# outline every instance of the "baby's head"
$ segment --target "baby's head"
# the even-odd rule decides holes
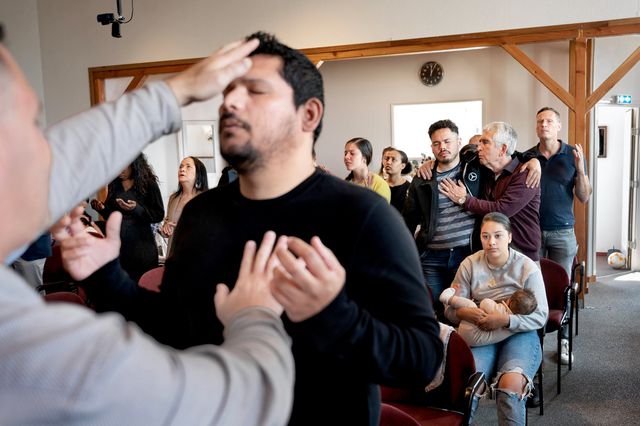
[[[535,311],[537,307],[537,302],[533,293],[533,292],[527,289],[521,289],[523,290],[518,290],[511,295],[508,301],[508,305],[513,314],[528,315]]]

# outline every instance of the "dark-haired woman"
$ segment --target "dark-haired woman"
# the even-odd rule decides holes
[[[535,296],[537,307],[531,314],[519,315],[496,312],[489,314],[478,308],[446,306],[445,314],[452,323],[457,324],[463,320],[473,323],[482,330],[489,331],[505,328],[514,334],[506,339],[496,343],[472,347],[477,370],[484,373],[493,390],[497,406],[499,425],[526,424],[525,404],[533,385],[532,380],[542,359],[540,343],[536,330],[545,325],[548,315],[548,307],[542,274],[537,264],[525,255],[509,247],[512,237],[511,225],[507,216],[495,211],[484,216],[481,228],[481,238],[483,250],[469,256],[461,263],[453,282],[458,285],[458,295],[480,302],[487,298],[498,301],[507,299],[518,290],[530,290]]]
[[[169,254],[171,251],[173,233],[176,225],[185,205],[192,199],[199,194],[209,189],[208,184],[207,171],[205,166],[199,159],[190,156],[183,159],[180,164],[178,172],[178,180],[179,186],[177,191],[170,196],[167,208],[167,215],[159,230],[162,236],[168,238],[168,242]]]
[[[356,184],[370,189],[377,193],[390,202],[391,194],[389,186],[382,177],[369,171],[368,166],[372,159],[373,148],[370,142],[366,139],[358,137],[350,140],[345,144],[344,155],[344,162],[346,169],[350,172],[346,180]]]
[[[163,203],[156,176],[143,153],[141,154],[109,184],[107,198],[104,203],[92,199],[91,206],[106,219],[115,211],[120,211],[122,215],[120,261],[122,267],[136,282],[143,273],[158,266],[158,252],[151,224],[160,222],[164,216]]]
[[[386,177],[386,181],[390,188],[391,194],[391,205],[401,212],[406,198],[410,183],[403,175],[409,174],[412,170],[412,166],[405,152],[392,147],[388,147],[383,150],[382,159],[382,163]]]

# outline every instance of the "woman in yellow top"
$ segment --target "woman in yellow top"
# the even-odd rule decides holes
[[[370,142],[366,139],[360,137],[356,137],[346,142],[344,153],[344,162],[346,169],[350,172],[346,179],[358,185],[366,187],[381,195],[390,203],[391,193],[389,186],[385,180],[375,173],[369,171],[368,166],[372,159],[373,148]]]

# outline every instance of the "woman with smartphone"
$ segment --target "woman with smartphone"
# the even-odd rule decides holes
[[[158,252],[151,224],[158,223],[164,219],[164,209],[161,195],[157,182],[157,177],[148,163],[144,154],[141,154],[109,184],[107,198],[104,203],[94,199],[91,203],[92,207],[106,219],[115,211],[120,211],[122,215],[120,261],[122,268],[129,274],[131,278],[137,281],[143,273],[158,266]]]

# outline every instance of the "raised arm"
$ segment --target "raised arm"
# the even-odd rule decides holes
[[[50,127],[46,132],[52,151],[52,167],[49,188],[49,206],[51,223],[55,222],[74,206],[94,193],[107,182],[111,180],[134,159],[146,145],[162,136],[179,130],[181,123],[180,107],[195,101],[205,100],[220,94],[227,84],[248,70],[252,61],[246,56],[259,44],[256,40],[242,43],[234,43],[224,47],[185,71],[162,82],[151,83],[142,88],[124,95],[114,102],[106,103],[76,115]]]
[[[576,168],[576,172],[574,192],[576,196],[581,203],[586,203],[589,199],[592,192],[592,187],[589,178],[586,173],[584,157],[582,146],[580,144],[576,144],[573,151],[575,159]]]

